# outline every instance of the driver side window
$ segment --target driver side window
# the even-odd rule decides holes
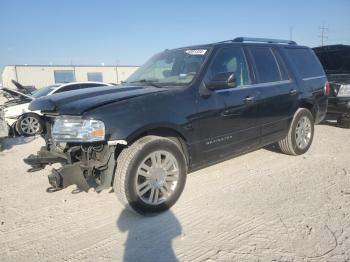
[[[250,75],[249,77],[249,72],[244,54],[242,48],[238,47],[230,47],[226,48],[223,48],[218,51],[212,63],[208,72],[209,74],[209,78],[213,78],[215,76],[219,74],[226,73],[234,73],[236,80],[238,86],[247,85],[251,84]]]

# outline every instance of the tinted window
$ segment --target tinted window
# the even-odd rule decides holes
[[[324,51],[321,49],[322,50],[315,53],[318,57],[324,69],[327,73],[350,73],[350,48],[345,48],[341,50],[330,50]]]
[[[273,52],[277,61],[281,75],[282,80],[289,80],[290,78],[289,73],[288,75],[288,71],[284,62],[280,54],[275,50]]]
[[[223,48],[219,50],[214,59],[210,67],[209,72],[211,78],[218,74],[223,73],[234,73],[237,81],[238,86],[242,85],[246,85],[251,83],[248,69],[245,57],[242,49],[238,47],[233,47],[231,48]]]
[[[323,76],[324,74],[322,67],[312,50],[308,49],[287,49],[287,51],[291,59],[302,78],[314,77],[319,76]]]
[[[87,75],[88,82],[89,81],[102,82],[103,80],[103,76],[101,72],[88,72]]]
[[[73,85],[69,85],[61,88],[56,91],[55,93],[65,92],[68,91],[77,90],[81,88],[80,84],[71,84]]]
[[[73,82],[75,81],[75,77],[74,72],[73,70],[56,70],[55,69],[54,74],[55,83],[64,83]]]
[[[259,77],[260,83],[273,82],[282,80],[281,73],[279,68],[275,57],[271,49],[266,47],[258,47],[254,48],[251,48],[251,53],[255,62],[257,73]]]
[[[60,85],[51,85],[46,87],[45,87],[38,90],[33,93],[32,97],[37,98],[48,95],[51,92]]]

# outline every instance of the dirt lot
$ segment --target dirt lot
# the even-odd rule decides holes
[[[350,130],[326,125],[317,126],[313,145],[306,155],[295,157],[287,156],[269,149],[263,149],[219,164],[189,175],[185,190],[179,202],[169,211],[158,216],[145,218],[125,211],[112,192],[94,193],[79,193],[73,187],[54,193],[45,192],[48,186],[47,178],[50,168],[37,173],[27,173],[22,158],[37,150],[44,141],[40,139],[12,139],[7,142],[4,152],[0,153],[0,261],[119,261],[123,259],[127,261],[338,261],[350,261]]]

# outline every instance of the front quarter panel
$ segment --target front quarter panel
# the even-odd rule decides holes
[[[123,139],[129,142],[133,140],[146,131],[158,128],[169,128],[181,134],[186,140],[191,141],[196,139],[196,121],[193,116],[196,114],[195,105],[195,97],[189,88],[172,88],[175,90],[169,90],[165,92],[150,94],[102,106],[85,113],[83,118],[92,118],[101,120],[105,123],[106,129],[106,139],[110,141]]]

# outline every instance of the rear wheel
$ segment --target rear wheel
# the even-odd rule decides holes
[[[281,151],[287,154],[292,155],[298,155],[303,154],[307,152],[312,143],[314,134],[314,120],[312,115],[309,109],[301,108],[297,110],[294,116],[287,135],[286,137],[278,142]]]
[[[26,136],[33,136],[42,133],[43,129],[43,124],[41,119],[39,115],[32,113],[26,113],[21,116],[17,121],[16,125],[16,129],[19,134],[19,135]]]
[[[122,151],[117,160],[117,167],[115,175],[113,189],[123,204],[135,211],[142,214],[160,212],[164,211],[171,207],[179,198],[183,190],[186,180],[186,163],[184,155],[178,145],[170,139],[156,136],[146,136],[137,141],[127,148]]]

